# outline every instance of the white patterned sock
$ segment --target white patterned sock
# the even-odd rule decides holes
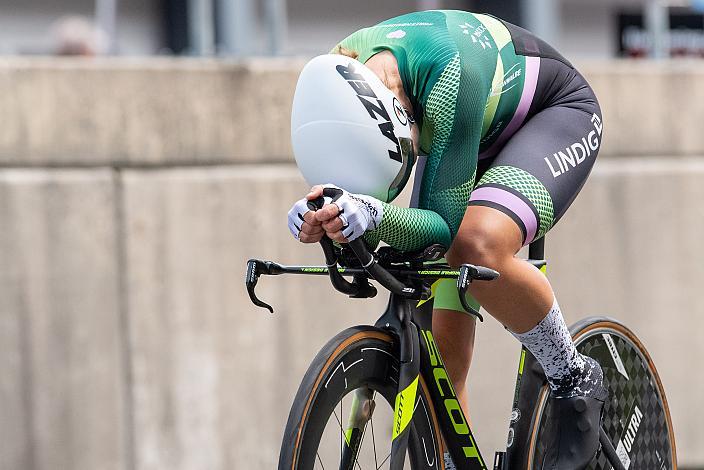
[[[546,316],[532,329],[524,333],[512,333],[536,358],[543,368],[554,395],[558,397],[587,396],[601,396],[603,392],[603,376],[600,366],[591,358],[582,355],[577,351],[556,300]]]

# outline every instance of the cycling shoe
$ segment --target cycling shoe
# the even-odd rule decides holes
[[[550,414],[547,426],[544,431],[545,453],[541,467],[542,470],[580,470],[585,468],[595,455],[599,447],[599,432],[602,412],[605,400],[580,396],[568,398],[557,398],[551,395],[548,404]],[[605,388],[604,396],[608,395]]]

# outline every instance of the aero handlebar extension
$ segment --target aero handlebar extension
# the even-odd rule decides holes
[[[348,245],[360,262],[365,271],[385,288],[397,295],[410,298],[421,298],[426,293],[413,286],[407,285],[401,282],[384,268],[378,264],[375,258],[369,251],[361,237],[349,242]],[[368,287],[374,288],[366,282],[362,283],[357,279],[351,283],[343,278],[336,268],[338,260],[334,248],[332,240],[324,235],[320,242],[324,252],[332,284],[338,291],[357,297],[369,297],[362,291]],[[342,189],[327,187],[323,189],[323,196],[308,202],[309,209],[313,211],[321,209],[325,202],[323,197],[330,197],[334,203],[343,193]]]

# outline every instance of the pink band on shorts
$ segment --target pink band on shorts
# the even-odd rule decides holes
[[[507,209],[518,217],[524,224],[526,231],[526,237],[525,244],[530,243],[535,238],[538,228],[538,221],[534,212],[530,206],[523,200],[509,191],[494,187],[479,187],[471,193],[470,201],[485,201],[497,204]]]

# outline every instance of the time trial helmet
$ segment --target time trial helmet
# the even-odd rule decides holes
[[[415,155],[411,135],[411,121],[399,101],[374,72],[357,60],[341,55],[329,54],[316,57],[306,64],[299,76],[293,102],[291,125],[292,146],[297,164],[303,176],[310,185],[332,183],[350,192],[369,195],[386,202],[393,200],[401,191],[409,179],[415,160]]]

